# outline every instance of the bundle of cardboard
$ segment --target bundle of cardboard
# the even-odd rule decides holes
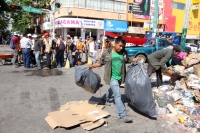
[[[105,111],[103,111],[104,106],[103,105],[91,104],[87,101],[71,101],[73,102],[69,102],[62,106],[61,107],[59,111],[52,112],[48,113],[48,115],[45,119],[52,129],[54,129],[57,127],[62,127],[67,128],[79,125],[85,129],[85,130],[89,130],[88,131],[98,127],[106,123],[106,121],[105,117],[109,117],[109,113]]]

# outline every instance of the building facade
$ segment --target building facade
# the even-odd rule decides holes
[[[117,1],[109,0],[52,0],[51,3],[52,11],[55,11],[54,16],[55,31],[59,34],[64,36],[65,39],[67,34],[68,35],[85,38],[87,35],[92,36],[96,39],[98,39],[101,37],[99,36],[103,34],[104,25],[104,21],[105,19],[118,20],[127,21],[127,0],[115,0]],[[60,2],[61,6],[59,9],[56,9],[55,4],[56,3]],[[42,25],[45,29],[45,25],[49,25],[47,23]]]

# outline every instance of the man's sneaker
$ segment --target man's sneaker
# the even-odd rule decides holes
[[[125,117],[120,118],[123,122],[127,123],[131,123],[132,122],[132,118],[127,116],[123,116]]]
[[[35,68],[38,70],[39,70],[43,69],[40,67]]]
[[[18,65],[14,65],[14,68],[18,68],[20,66]]]

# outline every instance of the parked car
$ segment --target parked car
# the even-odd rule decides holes
[[[196,44],[192,43],[185,43],[185,47],[190,47],[191,48],[191,52],[197,52],[198,48],[198,46]]]
[[[155,45],[148,45],[150,44],[142,46],[130,45],[126,45],[125,49],[126,51],[126,55],[127,59],[129,57],[140,57],[141,59],[141,61],[139,62],[144,63],[147,61],[147,56],[156,51],[159,50],[163,49],[169,46],[170,46],[170,43],[167,39],[163,38],[156,38],[155,41]]]

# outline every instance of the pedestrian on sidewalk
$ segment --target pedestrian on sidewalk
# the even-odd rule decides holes
[[[42,69],[40,59],[40,55],[44,54],[43,53],[43,45],[41,40],[37,38],[39,37],[35,34],[33,36],[34,47],[33,50],[34,48],[35,59],[37,64],[37,68],[38,70]]]
[[[57,68],[61,68],[63,65],[64,61],[64,57],[65,45],[63,41],[64,40],[62,36],[59,38],[60,41],[57,47],[58,47],[58,49],[56,55]]]
[[[14,67],[17,68],[19,67],[18,59],[19,51],[20,46],[19,48],[20,40],[18,36],[18,32],[14,32],[14,36],[15,37],[11,38],[11,42],[12,40],[14,45],[13,54],[14,54],[13,58],[13,62],[12,62]]]
[[[102,55],[101,56],[100,60],[96,63],[90,66],[89,67],[89,68],[93,68],[100,67],[100,66],[105,65],[104,80],[106,84],[110,85],[110,88],[106,94],[106,104],[110,98],[108,97],[112,95],[112,93],[114,94],[114,98],[118,114],[119,114],[120,119],[124,121],[125,123],[132,122],[132,121],[131,117],[128,117],[126,111],[125,107],[122,101],[120,91],[119,85],[122,83],[124,83],[126,71],[126,66],[125,64],[126,60],[123,55],[126,42],[122,37],[119,37],[115,39],[115,45],[109,49],[104,50]],[[136,59],[130,58],[130,62],[136,61]]]
[[[82,41],[82,37],[79,37],[79,38],[76,43],[76,49],[75,56],[75,60],[74,61],[75,65],[81,65],[82,64],[82,60],[84,47],[84,42]]]
[[[85,57],[87,63],[88,60],[88,51],[89,47],[90,37],[88,35],[85,41],[84,52],[85,50]]]
[[[32,42],[30,54],[30,66],[33,67],[37,64],[36,63],[34,52],[34,48],[33,50],[34,46],[34,40],[32,39],[32,35],[31,34],[27,34],[28,37],[31,42]]]
[[[21,46],[22,50],[23,62],[25,68],[30,68],[30,55],[32,43],[28,38],[26,34],[23,34],[23,37],[20,41]]]
[[[90,37],[89,48],[89,56],[91,57],[93,65],[95,62],[96,64],[96,57],[95,54],[96,56],[96,52],[95,45],[96,47],[94,40],[94,38],[92,37]]]
[[[51,52],[52,48],[51,50],[52,46],[52,39],[50,38],[48,33],[45,33],[44,36],[44,41],[43,39],[45,47],[45,52],[47,59],[47,64],[46,65],[47,69],[51,69],[51,60],[52,50]]]
[[[76,46],[72,43],[71,38],[69,35],[66,40],[66,59],[67,57],[70,63],[70,67],[73,67],[73,61],[74,63],[72,55],[73,49],[73,48]]]

